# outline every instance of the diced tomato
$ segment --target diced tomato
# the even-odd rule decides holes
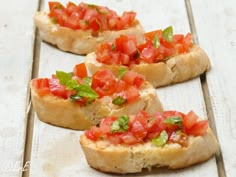
[[[199,118],[193,111],[190,111],[187,115],[183,117],[183,124],[185,128],[186,126],[186,129],[189,129],[193,127],[196,123]]]
[[[83,78],[88,76],[87,71],[86,65],[84,63],[80,63],[80,64],[75,65],[73,71],[74,75],[80,78]]]
[[[121,96],[127,100],[127,103],[131,103],[137,101],[139,99],[140,95],[139,91],[136,87],[132,86],[130,86],[123,92],[121,92]]]
[[[173,111],[171,110],[169,111],[165,111],[163,114],[164,117],[166,118],[176,116],[178,116],[182,118],[185,117],[185,114],[181,112],[177,111]]]
[[[152,46],[149,46],[145,48],[141,51],[140,56],[141,60],[147,63],[154,63],[154,62],[156,58],[156,54],[157,50],[154,46],[150,45]]]
[[[60,84],[58,80],[59,79],[49,79],[49,87],[52,94],[54,95],[65,99],[68,98],[67,91],[66,93],[65,86]]]
[[[131,128],[130,129],[130,130],[133,134],[138,140],[143,140],[144,138],[144,136],[145,138],[147,134],[147,130],[141,122],[137,120],[135,120],[132,124]]]
[[[94,141],[98,140],[102,135],[100,129],[98,127],[94,126],[89,130],[86,130],[85,133],[86,137]]]
[[[153,40],[156,34],[157,35],[158,35],[159,38],[163,37],[162,36],[162,30],[154,30],[156,31],[151,31],[144,34],[145,38],[145,39],[149,40]]]
[[[193,126],[191,129],[187,130],[187,133],[194,136],[203,136],[206,132],[208,128],[209,124],[208,126],[208,120],[203,120],[199,121],[194,125]]]
[[[130,145],[136,144],[137,143],[141,141],[139,140],[134,136],[132,132],[128,131],[129,132],[126,132],[120,135],[120,139],[121,139],[123,143]]]
[[[110,133],[111,125],[116,119],[117,121],[117,117],[107,117],[106,119],[102,119],[100,123],[100,127],[99,125],[101,131],[103,134],[107,134]]]
[[[103,70],[96,72],[92,77],[92,87],[99,95],[101,97],[108,95],[112,95],[115,91],[116,87],[116,78],[114,74],[109,70]]]
[[[116,92],[118,93],[123,91],[127,89],[128,88],[128,84],[126,82],[122,80],[118,80],[116,86]]]
[[[112,133],[114,134],[109,134],[108,137],[107,137],[110,142],[111,143],[115,145],[120,144],[122,141],[119,135],[121,134],[119,133]]]
[[[48,2],[49,8],[50,10],[59,9],[64,9],[65,8],[60,2],[50,1],[52,2]]]
[[[127,83],[134,86],[138,88],[140,88],[140,87],[144,81],[145,80],[143,75],[137,73],[132,71],[127,71],[121,79]]]
[[[65,8],[60,2],[48,2],[50,11],[49,13],[49,17],[54,18],[55,18],[57,23],[63,26],[73,29],[81,29],[83,30],[90,29],[94,32],[108,30],[121,30],[127,27],[132,26],[135,19],[136,13],[134,12],[124,12],[122,16],[118,16],[115,12],[111,10],[106,7],[95,5],[90,5],[85,3],[81,3],[77,5],[69,1]]]
[[[38,96],[43,96],[49,94],[50,94],[49,84],[49,80],[46,78],[40,78],[36,79],[33,79],[32,82],[33,87],[38,91],[36,92],[40,95]]]

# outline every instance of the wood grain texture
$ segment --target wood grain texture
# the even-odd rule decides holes
[[[1,84],[0,89],[1,96],[0,109],[1,114],[0,125],[0,177],[20,177],[24,166],[23,161],[24,153],[25,137],[27,121],[27,110],[29,98],[28,89],[28,83],[31,77],[31,74],[33,55],[34,27],[32,18],[37,8],[38,2],[25,0],[20,1],[16,0],[10,1],[10,9],[9,6],[9,2],[6,1],[0,5],[0,60],[0,80]]]
[[[206,79],[209,91],[211,104],[213,111],[218,138],[220,143],[225,171],[226,176],[231,177],[236,175],[236,134],[236,120],[235,116],[236,112],[236,94],[235,96],[236,84],[235,70],[236,62],[236,45],[235,41],[236,37],[236,1],[232,0],[225,1],[215,0],[217,1],[209,0],[207,1],[201,0],[199,1],[191,1],[192,8],[193,12],[200,45],[205,48],[211,59],[213,64],[211,72],[208,73]]]
[[[34,124],[33,144],[32,149],[31,156],[30,177],[49,177],[53,176],[60,177],[95,176],[118,176],[116,175],[106,174],[96,171],[88,166],[78,141],[79,139],[79,135],[83,133],[82,131],[73,131],[49,125],[39,121],[36,116]],[[185,5],[184,1],[158,0],[149,0],[148,3],[141,0],[133,0],[127,1],[123,0],[109,1],[111,0],[95,1],[88,0],[87,3],[94,3],[107,6],[120,12],[127,10],[133,10],[137,12],[137,16],[147,31],[166,27],[172,25],[176,33],[186,33],[190,31]],[[188,82],[158,89],[157,91],[165,109],[176,109],[180,111],[186,112],[192,109],[198,114],[203,117],[206,117],[205,105],[201,88],[201,84],[199,78],[197,78]],[[75,64],[83,61],[83,57],[60,51],[56,48],[45,43],[41,43],[41,47],[39,67],[39,77],[48,77],[57,70],[71,71],[71,70]],[[171,171],[166,169],[155,169],[150,173],[146,171],[136,176],[155,176],[159,175],[165,177],[175,176],[180,177],[218,176],[215,158],[213,158],[206,162],[184,169]],[[45,9],[47,9],[47,2],[46,0],[42,6]]]

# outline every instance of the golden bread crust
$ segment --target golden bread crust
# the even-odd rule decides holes
[[[145,143],[131,146],[127,145],[113,145],[108,142],[104,140],[100,140],[96,142],[89,140],[85,135],[81,135],[80,139],[80,143],[85,154],[85,156],[89,165],[94,168],[104,172],[121,173],[121,174],[130,173],[135,173],[142,172],[143,169],[148,168],[149,170],[153,167],[160,167],[164,166],[173,169],[182,168],[198,163],[208,160],[211,157],[218,151],[219,147],[218,143],[215,137],[210,128],[204,136],[196,136],[198,137],[189,136],[189,144],[187,147],[183,147],[176,143],[167,144],[162,147],[158,147],[150,142]]]
[[[100,43],[103,42],[112,41],[116,38],[120,36],[120,34],[126,34],[124,35],[130,34],[135,35],[138,37],[138,41],[142,41],[143,39],[143,35],[144,31],[140,23],[136,19],[134,26],[123,30],[113,31],[115,30],[109,30],[101,32],[94,36],[91,30],[73,30],[69,28],[58,26],[60,25],[54,24],[52,23],[48,16],[48,12],[37,12],[35,16],[34,17],[34,21],[39,30],[40,36],[43,40],[47,42],[57,46],[59,49],[77,54],[86,54],[94,51],[95,47]]]
[[[145,76],[146,80],[150,82],[154,87],[159,87],[186,81],[200,75],[201,74],[210,69],[210,62],[208,56],[199,46],[195,46],[191,48],[190,52],[174,56],[169,59],[165,62],[161,62],[149,64],[148,63],[134,64],[130,66],[130,69]],[[108,68],[115,71],[121,66],[114,64],[110,65],[99,63],[96,59],[96,53],[91,53],[86,56],[85,61],[86,65],[91,73],[94,73],[100,69],[104,68]]]
[[[90,128],[90,127],[99,123],[101,118],[109,116],[120,116],[126,114],[134,114],[142,110],[143,110],[151,114],[158,111],[162,112],[162,106],[157,96],[156,91],[148,82],[145,82],[141,88],[141,94],[140,98],[136,102],[119,106],[113,105],[111,102],[111,97],[104,97],[101,99],[97,99],[92,103],[86,106],[82,106],[82,107],[78,104],[69,100],[68,100],[51,95],[39,96],[36,90],[31,86],[31,97],[34,109],[36,112],[39,119],[44,122],[54,125],[71,129],[82,130]]]

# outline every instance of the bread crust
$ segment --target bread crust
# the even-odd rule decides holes
[[[145,143],[131,146],[127,145],[112,145],[107,141],[101,140],[94,142],[89,139],[84,135],[81,135],[80,139],[80,143],[85,154],[85,156],[89,165],[94,168],[104,172],[121,173],[121,174],[130,173],[135,173],[142,172],[142,170],[146,168],[150,170],[153,167],[167,167],[171,169],[175,169],[182,168],[198,163],[208,160],[211,157],[219,150],[219,146],[215,137],[210,128],[204,136],[196,136],[198,137],[189,136],[189,144],[187,147],[183,147],[176,143],[168,144],[162,147],[158,147],[150,142]]]
[[[130,66],[130,69],[145,76],[146,80],[150,82],[154,87],[159,87],[168,85],[181,82],[186,81],[200,75],[201,74],[210,69],[210,62],[208,57],[204,50],[199,47],[195,45],[191,48],[189,52],[171,57],[165,62],[161,62],[149,64],[148,63],[134,64]],[[121,66],[113,64],[111,65],[100,63],[96,60],[96,53],[91,53],[86,56],[85,61],[86,65],[91,73],[95,73],[98,70],[104,68],[108,68],[115,71]]]
[[[130,34],[138,36],[137,37],[138,41],[142,41],[143,39],[143,35],[144,31],[142,26],[141,25],[138,20],[135,21],[134,26],[131,27],[123,30],[119,30],[117,31],[113,30],[109,30],[101,32],[97,33],[99,34],[94,35],[91,30],[74,30],[66,27],[62,27],[57,24],[53,24],[48,16],[48,12],[37,12],[35,16],[34,17],[34,21],[39,30],[40,36],[43,40],[47,42],[57,46],[59,49],[77,54],[87,54],[94,51],[94,50],[98,43],[112,41],[116,38],[120,36],[120,34],[124,34],[126,35]]]
[[[96,100],[90,104],[86,106],[80,106],[76,103],[68,100],[51,95],[39,96],[34,88],[31,83],[31,97],[34,109],[36,112],[39,119],[44,122],[54,125],[71,129],[82,130],[90,128],[90,127],[99,123],[101,118],[109,116],[120,116],[126,114],[134,114],[140,111],[140,110],[144,110],[150,114],[154,113],[158,111],[163,112],[162,106],[159,100],[155,89],[147,81],[142,85],[140,93],[141,97],[136,102],[128,104],[121,106],[117,106],[111,103],[113,98],[107,96]]]

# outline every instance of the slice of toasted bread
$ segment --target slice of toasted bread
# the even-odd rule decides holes
[[[215,154],[218,150],[219,146],[215,137],[210,128],[209,128],[204,136],[196,136],[198,137],[189,136],[189,142],[187,147],[183,147],[177,143],[173,143],[167,144],[162,147],[158,147],[150,142],[134,145],[114,145],[104,140],[99,140],[95,142],[88,139],[85,135],[81,135],[80,139],[80,143],[83,149],[86,158],[89,165],[94,168],[104,172],[121,173],[121,174],[130,173],[136,173],[141,171],[146,168],[150,170],[153,167],[160,167],[165,166],[171,169],[174,169],[186,167],[207,160]]]
[[[200,75],[201,74],[210,69],[210,62],[208,57],[204,50],[199,47],[195,45],[191,50],[187,53],[176,55],[166,60],[168,61],[149,64],[150,63],[132,64],[130,67],[130,69],[145,76],[146,80],[150,82],[154,87],[159,87],[168,85],[181,82],[186,81]],[[96,60],[96,53],[91,53],[86,56],[85,61],[86,65],[91,73],[94,73],[100,69],[107,68],[111,69],[116,72],[120,65],[114,65],[116,64],[109,65],[101,63]]]
[[[140,89],[140,98],[135,102],[126,104],[119,106],[112,104],[112,98],[107,96],[96,100],[90,104],[86,106],[81,106],[78,104],[69,100],[57,97],[51,94],[43,96],[39,96],[35,88],[31,85],[31,97],[33,105],[39,119],[47,123],[58,126],[73,129],[82,130],[90,128],[90,127],[99,123],[101,118],[114,115],[133,114],[137,113],[140,110],[144,110],[149,113],[153,113],[157,111],[162,111],[162,106],[157,96],[156,91],[149,82],[145,82]]]
[[[75,30],[52,23],[52,22],[48,16],[48,12],[37,12],[34,18],[35,25],[37,26],[39,30],[40,36],[43,40],[54,45],[58,46],[59,49],[77,54],[86,54],[94,51],[94,50],[98,43],[112,41],[116,38],[120,36],[122,34],[128,35],[129,34],[136,35],[139,42],[143,40],[143,35],[144,31],[141,25],[138,20],[136,20],[133,26],[129,28],[122,30],[108,30],[100,32],[94,36],[92,30]]]

